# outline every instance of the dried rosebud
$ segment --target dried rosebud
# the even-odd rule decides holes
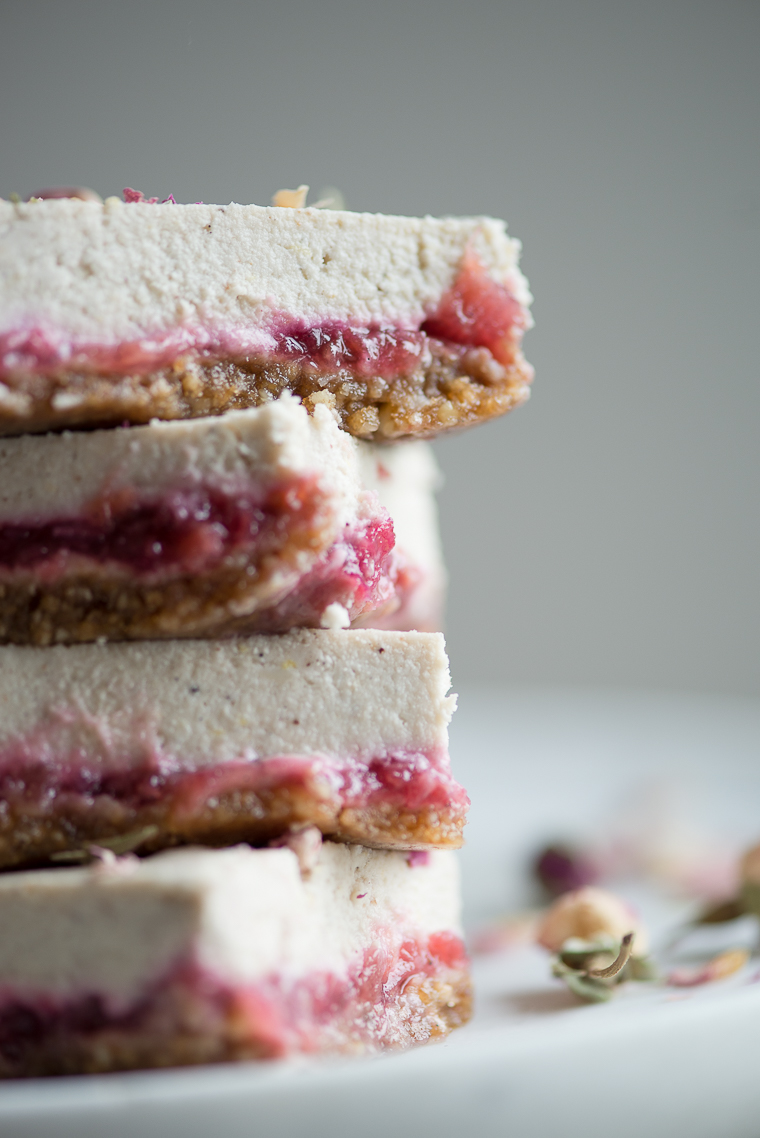
[[[553,897],[589,885],[595,884],[598,879],[597,867],[581,852],[560,844],[553,844],[544,848],[536,857],[533,868],[536,876],[546,891]]]
[[[587,1002],[599,1002],[609,999],[615,986],[627,978],[627,971],[632,959],[633,931],[623,937],[616,954],[609,954],[600,943],[596,945],[573,938],[566,941],[563,952],[553,961],[552,974],[563,981],[575,995]]]
[[[567,940],[577,938],[591,942],[607,938],[619,943],[629,931],[634,933],[633,953],[637,956],[646,955],[648,948],[648,937],[632,910],[621,900],[613,894],[593,886],[587,886],[573,892],[564,894],[551,905],[544,915],[537,930],[537,941],[551,952],[559,953]]]

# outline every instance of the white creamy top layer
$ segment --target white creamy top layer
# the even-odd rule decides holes
[[[337,529],[356,515],[361,488],[356,442],[339,428],[333,415],[323,405],[317,405],[311,417],[296,399],[288,396],[259,408],[230,412],[220,417],[182,421],[155,421],[144,427],[0,438],[0,520],[61,517],[81,510],[97,496],[127,488],[153,496],[173,489],[215,486],[234,492],[252,485],[314,474],[333,499]]]
[[[195,960],[223,981],[245,984],[270,975],[296,978],[317,970],[341,974],[376,942],[378,930],[396,929],[400,935],[426,935],[441,931],[459,932],[459,886],[457,861],[451,852],[432,851],[427,864],[410,866],[406,854],[326,843],[312,873],[302,879],[295,855],[289,849],[253,850],[245,845],[222,850],[185,849],[160,853],[130,865],[30,871],[0,875],[0,986],[63,995],[97,992],[109,994],[116,1004],[133,998],[184,960]]]
[[[521,244],[506,235],[504,223],[491,219],[419,219],[350,212],[237,205],[124,204],[116,198],[100,203],[63,199],[14,204],[0,200],[0,333],[34,326],[64,333],[80,342],[113,343],[186,325],[223,330],[267,325],[273,315],[287,314],[315,325],[327,319],[363,324],[383,322],[412,328],[431,312],[454,280],[466,250],[472,250],[491,277],[508,285],[521,303],[530,303],[527,285],[517,266]]]
[[[282,635],[261,635],[219,642],[199,641],[132,642],[39,648],[0,646],[0,748],[41,729],[45,745],[60,751],[80,747],[97,762],[144,761],[146,747],[157,745],[187,765],[200,766],[220,761],[276,755],[330,755],[342,758],[381,756],[395,750],[427,750],[447,747],[447,728],[457,701],[447,694],[451,682],[442,634],[412,632],[300,630]]]

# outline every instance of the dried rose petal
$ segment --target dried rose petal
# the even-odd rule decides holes
[[[750,953],[745,949],[735,949],[722,952],[704,965],[696,968],[681,968],[673,970],[668,977],[668,982],[671,986],[682,987],[688,987],[700,985],[725,978],[739,971],[749,961]]]
[[[529,912],[509,916],[476,929],[468,940],[474,954],[488,954],[534,943],[537,924],[537,914]]]
[[[157,204],[159,199],[156,197],[146,198],[142,192],[126,187],[123,191],[123,196],[125,203],[130,204],[136,203],[151,204]]]

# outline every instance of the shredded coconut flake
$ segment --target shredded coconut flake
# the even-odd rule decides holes
[[[346,608],[337,602],[334,602],[326,607],[321,616],[320,625],[323,629],[332,630],[344,629],[350,627],[350,617]]]

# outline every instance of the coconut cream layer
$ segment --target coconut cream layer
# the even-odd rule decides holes
[[[468,250],[493,280],[506,285],[522,307],[531,302],[526,283],[517,266],[520,244],[506,236],[504,223],[487,218],[459,219],[408,218],[312,209],[287,209],[231,204],[226,206],[124,203],[112,198],[104,204],[68,199],[15,204],[0,201],[0,335],[36,328],[49,333],[53,343],[73,345],[113,344],[171,332],[177,337],[177,352],[203,340],[202,328],[212,337],[230,337],[230,346],[250,353],[271,350],[284,316],[314,326],[330,321],[415,328],[429,315],[452,284]]]
[[[215,851],[192,849],[167,851],[141,861],[0,875],[0,993],[70,997],[83,993],[103,993],[113,1008],[125,1007],[180,965],[192,965],[232,985],[245,985],[274,975],[291,982],[316,971],[341,977],[384,927],[421,937],[443,931],[460,934],[458,868],[453,854],[434,850],[423,864],[411,864],[405,854],[324,842],[315,867],[302,877],[296,855],[289,849],[253,850],[245,846]]]
[[[50,761],[81,753],[89,764],[121,767],[143,763],[147,748],[155,746],[191,769],[232,760],[251,761],[272,755],[383,756],[398,751],[447,750],[447,727],[455,706],[455,696],[447,696],[450,680],[442,635],[411,632],[301,630],[279,636],[256,636],[220,642],[178,641],[60,646],[44,649],[9,646],[0,648],[0,770],[4,752],[43,729],[49,734]]]

